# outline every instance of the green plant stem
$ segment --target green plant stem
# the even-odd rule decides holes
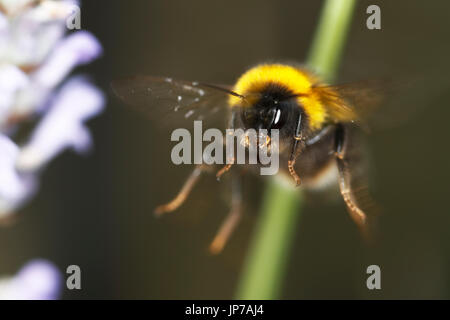
[[[280,293],[283,273],[288,256],[290,244],[294,235],[299,215],[301,199],[301,193],[296,189],[291,187],[290,182],[283,177],[277,176],[268,183],[264,201],[262,215],[258,222],[248,255],[247,260],[237,294],[237,299],[270,299],[278,297]]]
[[[308,57],[308,65],[313,68],[323,77],[329,81],[334,80],[338,69],[351,20],[352,14],[355,8],[356,0],[327,0],[324,5],[320,20]]]
[[[293,181],[286,181],[285,177],[276,176],[269,181],[266,187],[265,196],[260,219],[251,242],[248,255],[246,259],[236,295],[236,299],[280,299],[283,279],[293,238],[298,225],[301,212],[301,201],[302,197],[300,189],[293,187]],[[335,77],[356,1],[352,0],[327,0],[324,5],[308,59],[308,65],[313,68],[329,81]]]

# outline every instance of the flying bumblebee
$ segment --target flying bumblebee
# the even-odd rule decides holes
[[[338,183],[341,195],[353,220],[363,233],[367,233],[368,221],[367,211],[363,209],[371,201],[367,201],[365,157],[359,136],[360,129],[364,126],[364,121],[377,103],[377,95],[359,83],[332,86],[324,83],[314,74],[304,67],[287,64],[260,64],[246,71],[232,87],[221,86],[197,82],[179,81],[171,78],[137,77],[114,81],[112,85],[114,92],[127,104],[136,106],[152,115],[159,109],[167,109],[174,113],[180,114],[187,120],[207,118],[209,114],[224,110],[228,113],[228,127],[234,129],[279,129],[280,171],[290,176],[295,184],[311,189],[322,185],[331,178]],[[232,197],[231,210],[210,246],[211,251],[215,253],[220,252],[240,219],[242,213],[241,176],[233,172],[233,163],[228,163],[217,171],[218,179],[229,170],[232,175]],[[209,171],[210,165],[197,165],[182,187],[178,195],[170,202],[156,208],[155,213],[159,215],[176,210],[185,200],[203,172]]]

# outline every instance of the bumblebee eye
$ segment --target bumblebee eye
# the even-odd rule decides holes
[[[284,112],[279,108],[278,107],[275,111],[275,113],[271,127],[273,129],[281,129],[281,127],[283,127],[286,121],[286,112]]]
[[[279,109],[277,109],[275,115],[274,123],[272,124],[277,125],[279,123],[281,116],[281,110]]]

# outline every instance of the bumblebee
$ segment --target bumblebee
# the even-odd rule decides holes
[[[328,85],[317,76],[304,67],[288,64],[262,64],[251,68],[241,75],[232,87],[154,77],[136,77],[115,81],[112,85],[114,92],[127,104],[136,106],[153,116],[158,109],[164,109],[174,114],[180,114],[186,120],[202,120],[221,110],[227,112],[229,129],[279,129],[279,142],[281,173],[290,176],[295,184],[310,188],[320,187],[332,178],[338,183],[341,195],[351,217],[363,233],[367,235],[368,225],[367,212],[364,208],[371,202],[366,191],[366,175],[364,146],[360,140],[360,132],[366,118],[377,99],[376,95],[360,84]],[[227,172],[231,170],[232,180],[232,197],[231,210],[210,246],[211,252],[217,253],[222,250],[242,215],[241,175],[234,173],[232,169],[234,163],[228,163],[217,171],[216,175],[218,179]],[[209,171],[210,166],[197,165],[182,187],[177,196],[170,202],[156,208],[155,213],[159,215],[176,210],[185,200],[203,172]]]

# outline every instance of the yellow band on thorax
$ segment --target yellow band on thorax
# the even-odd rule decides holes
[[[285,87],[294,94],[299,94],[298,101],[300,105],[304,108],[304,111],[308,117],[311,129],[319,129],[326,119],[327,113],[319,98],[312,88],[317,80],[307,72],[295,67],[281,64],[265,64],[254,67],[246,72],[239,78],[232,91],[244,96],[259,92],[265,88],[270,83],[275,83]],[[230,96],[229,103],[231,107],[242,105],[241,98],[234,96]]]

